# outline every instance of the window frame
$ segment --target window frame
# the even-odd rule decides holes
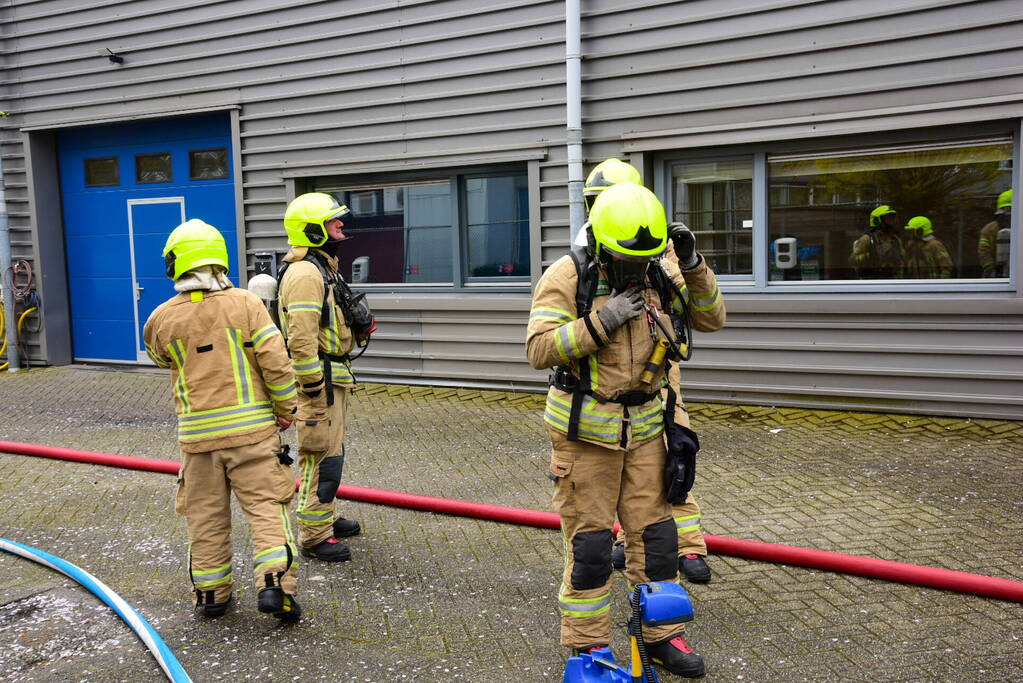
[[[110,187],[117,187],[121,185],[120,166],[120,157],[116,156],[89,157],[83,158],[83,186],[87,188]],[[112,183],[89,183],[89,161],[109,161],[111,160],[114,162],[114,166],[116,174],[116,180]]]
[[[148,152],[136,153],[134,156],[134,185],[147,185],[168,184],[174,182],[174,158],[172,150],[162,152]],[[159,157],[166,156],[168,160],[168,164],[169,176],[167,180],[153,181],[144,181],[140,180],[139,167],[139,159],[145,157]]]
[[[231,179],[231,162],[228,146],[219,146],[217,147],[211,147],[188,149],[188,173],[190,182],[206,182]],[[212,152],[215,151],[224,151],[224,165],[225,175],[211,178],[198,178],[194,173],[194,160],[193,155],[200,152]]]
[[[1020,223],[1021,210],[1017,201],[1012,205],[1010,258],[1014,261],[1008,279],[958,278],[939,281],[927,280],[872,280],[768,281],[769,227],[769,196],[768,155],[845,153],[857,150],[868,150],[895,145],[922,145],[987,139],[999,135],[1011,134],[1013,151],[1011,185],[1015,196],[1020,196],[1021,138],[1023,134],[1023,118],[1014,121],[952,128],[882,132],[870,137],[861,136],[768,142],[736,147],[706,148],[661,152],[654,158],[655,191],[663,198],[668,217],[674,214],[674,194],[672,184],[672,165],[680,162],[719,161],[753,158],[752,194],[753,208],[753,278],[737,275],[718,275],[717,279],[725,291],[740,293],[830,293],[943,293],[947,294],[999,292],[1017,292],[1020,275],[1021,228]]]
[[[360,176],[337,176],[312,179],[310,191],[333,193],[357,191],[361,189],[392,187],[433,181],[449,183],[451,188],[452,216],[452,283],[357,283],[353,288],[369,292],[400,293],[529,293],[534,277],[538,274],[533,272],[536,266],[531,257],[529,264],[530,273],[513,278],[482,278],[468,276],[467,210],[465,194],[465,182],[466,178],[497,177],[511,175],[521,175],[525,178],[530,204],[536,200],[530,184],[529,168],[526,163],[508,165],[456,168],[376,174]],[[527,233],[532,242],[533,232],[527,215]]]

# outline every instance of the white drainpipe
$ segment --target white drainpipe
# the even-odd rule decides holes
[[[566,83],[568,183],[570,234],[573,242],[578,231],[585,221],[585,213],[583,199],[582,132],[581,107],[581,15],[580,0],[566,0]]]

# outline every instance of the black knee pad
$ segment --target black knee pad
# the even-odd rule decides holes
[[[608,530],[575,533],[572,539],[573,569],[571,577],[572,587],[577,590],[600,588],[606,583],[612,572],[611,556],[612,532]]]
[[[319,502],[324,504],[332,502],[336,498],[336,493],[340,483],[343,460],[341,455],[327,457],[319,464],[319,482],[317,488],[317,495]]]
[[[646,527],[642,535],[645,554],[645,573],[650,581],[674,580],[678,572],[678,533],[676,525],[672,518]]]

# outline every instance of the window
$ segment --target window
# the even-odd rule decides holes
[[[1009,212],[995,213],[999,194],[1011,188],[1012,141],[1005,138],[947,143],[768,157],[769,203],[769,281],[864,280],[944,280],[956,278],[1008,277]]]
[[[671,166],[671,184],[673,195],[673,210],[671,220],[684,222],[696,235],[698,249],[715,273],[723,275],[752,275],[752,160],[746,159],[731,161],[705,161],[678,163]]]
[[[88,187],[115,186],[120,184],[119,175],[119,165],[117,157],[103,157],[101,158],[90,158],[84,160],[85,170],[85,185]]]
[[[373,285],[465,286],[528,285],[530,272],[529,257],[528,194],[526,174],[520,171],[449,175],[376,182],[355,186],[328,187],[324,182],[318,190],[331,193],[352,212],[343,219],[346,239],[336,249],[342,274],[353,283]]]
[[[171,153],[162,153],[139,155],[135,156],[136,172],[136,181],[139,184],[172,182]]]
[[[219,148],[190,150],[189,155],[189,171],[191,180],[201,180],[224,179],[229,177],[227,158],[227,148]]]

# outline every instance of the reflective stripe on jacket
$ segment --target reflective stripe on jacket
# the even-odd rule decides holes
[[[355,383],[349,363],[321,360],[321,352],[335,356],[345,356],[355,347],[355,341],[351,329],[345,324],[343,314],[335,300],[333,288],[328,288],[327,295],[329,310],[327,324],[321,326],[324,295],[324,282],[322,274],[315,264],[305,260],[308,249],[294,246],[284,260],[290,264],[281,281],[278,297],[280,308],[280,319],[287,338],[287,345],[291,352],[293,366],[301,388],[311,392],[321,385],[324,374],[324,363],[331,363],[331,384],[347,386]],[[337,260],[318,250],[314,250],[323,257],[332,276],[340,277],[337,271]],[[299,401],[306,401],[303,393]]]
[[[152,313],[143,330],[147,353],[157,365],[170,368],[179,426],[179,439],[185,452],[202,452],[218,448],[229,448],[255,443],[268,437],[276,430],[276,417],[293,419],[297,403],[295,382],[282,338],[260,299],[246,290],[232,288],[214,292],[199,290],[179,294],[161,305]]]
[[[589,365],[588,381],[591,391],[602,399],[615,399],[628,392],[656,392],[663,384],[663,366],[650,385],[641,384],[640,378],[654,345],[646,315],[639,315],[608,335],[597,315],[610,293],[602,272],[590,313],[580,320],[576,314],[577,272],[571,257],[566,255],[554,263],[540,278],[534,293],[527,332],[527,356],[532,366],[539,369],[567,365],[578,378],[583,365]],[[582,402],[579,424],[579,439],[616,450],[660,435],[663,429],[662,402],[660,395],[641,405],[627,407],[618,403],[604,402],[593,396],[585,396]],[[673,260],[663,259],[661,264],[689,302],[694,329],[707,332],[722,328],[725,317],[724,304],[713,273],[703,261],[693,269],[682,274]],[[549,389],[544,420],[555,429],[567,434],[573,394],[553,387]],[[668,315],[660,311],[660,298],[653,289],[643,292],[648,305],[657,312],[664,326],[671,330]],[[664,337],[658,328],[657,337]]]

